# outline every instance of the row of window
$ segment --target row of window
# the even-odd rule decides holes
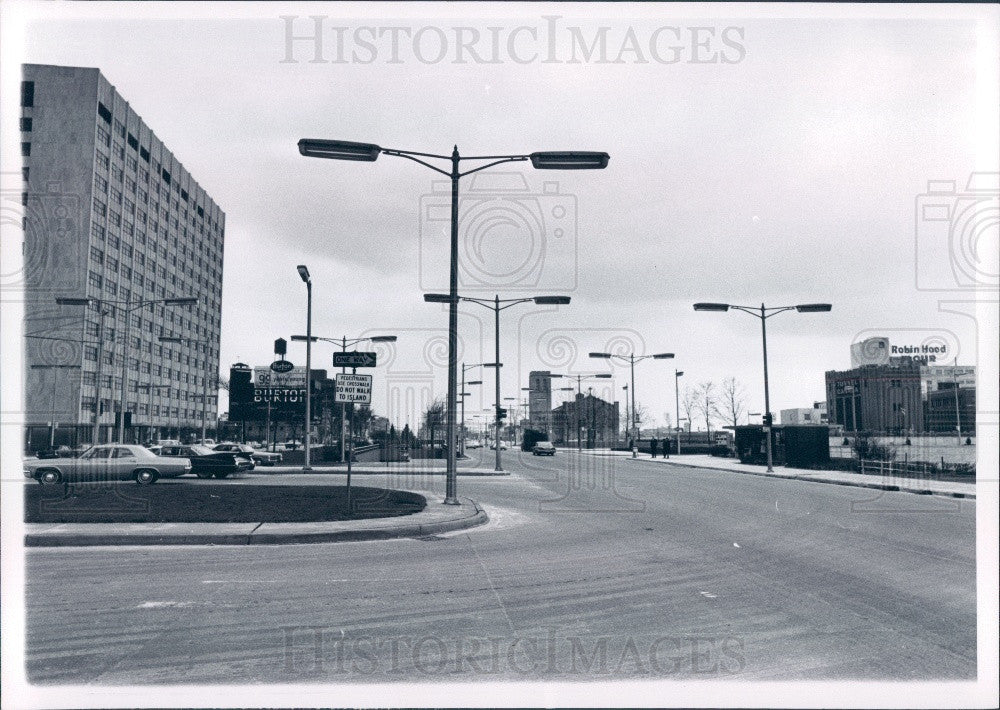
[[[193,420],[201,417],[201,411],[197,409],[163,406],[156,404],[152,405],[150,415],[150,405],[143,403],[129,403],[129,410],[135,412],[139,415],[171,417],[177,418],[182,417]],[[96,410],[96,401],[94,397],[86,396],[81,399],[81,410],[93,414]],[[103,403],[103,411],[110,412],[117,408],[117,402],[105,399]]]

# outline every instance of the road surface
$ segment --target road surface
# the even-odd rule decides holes
[[[422,539],[294,546],[31,549],[27,552],[27,669],[31,682],[46,684],[251,683],[643,679],[786,680],[870,679],[877,680],[974,679],[976,671],[975,502],[736,474],[561,451],[553,458],[504,452],[509,477],[459,477],[459,494],[483,503],[492,521],[481,528]],[[356,483],[444,491],[444,478],[403,475],[355,476]],[[341,474],[250,475],[234,485],[344,480]],[[490,461],[489,451],[473,453]]]

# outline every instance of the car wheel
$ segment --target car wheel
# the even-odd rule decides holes
[[[59,484],[62,480],[62,475],[58,470],[52,469],[44,469],[36,473],[37,480],[41,484]]]
[[[229,476],[229,472],[218,472],[214,474],[215,478],[220,479],[224,479],[228,477]]]
[[[140,469],[135,472],[134,475],[135,482],[140,485],[150,485],[156,482],[159,476],[156,471],[149,469]]]
[[[196,471],[196,476],[201,479],[210,479],[213,477],[213,473],[210,471]]]

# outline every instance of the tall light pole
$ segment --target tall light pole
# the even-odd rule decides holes
[[[626,383],[623,387],[625,394],[626,425],[626,444],[627,442],[627,435],[630,429],[629,408],[629,385]]]
[[[307,342],[307,363],[309,359],[309,345],[313,342],[322,341],[341,346],[341,352],[346,352],[347,348],[366,341],[375,343],[384,342],[395,342],[398,336],[390,335],[349,338],[345,335],[340,338],[336,338],[313,336],[309,335],[293,335],[289,338],[295,342]],[[340,443],[341,455],[341,463],[345,463],[347,434],[346,415],[346,404],[341,402],[341,439]],[[341,367],[341,372],[346,372],[346,367]]]
[[[530,160],[534,169],[603,169],[608,165],[609,155],[603,152],[537,152],[527,155],[461,156],[456,145],[450,156],[395,149],[386,149],[374,144],[334,140],[301,139],[297,145],[301,154],[308,157],[369,162],[375,161],[381,153],[409,159],[451,179],[451,220],[449,288],[449,340],[447,435],[452,444],[447,449],[446,504],[458,505],[455,438],[457,413],[456,405],[458,357],[457,353],[458,297],[458,262],[459,180],[465,176],[504,163]],[[459,169],[462,159],[486,163],[464,172]],[[446,171],[424,160],[427,159],[450,161],[451,169]]]
[[[307,288],[307,318],[306,363],[305,370],[306,378],[305,387],[306,391],[305,406],[305,426],[304,443],[305,451],[303,471],[311,470],[311,349],[312,338],[311,327],[312,283],[308,268],[304,265],[297,265],[297,271]]]
[[[497,294],[493,300],[470,297],[453,296],[446,294],[424,294],[424,301],[431,303],[447,303],[452,304],[456,301],[466,301],[480,305],[494,311],[495,319],[495,362],[482,365],[486,367],[495,367],[496,376],[495,384],[496,445],[495,472],[502,472],[501,455],[501,417],[502,409],[500,397],[500,369],[502,365],[500,359],[500,311],[522,303],[533,302],[537,305],[565,305],[570,303],[571,299],[567,296],[543,296],[502,299]],[[454,441],[453,437],[449,437],[449,441]]]
[[[792,310],[803,313],[829,312],[832,308],[831,304],[822,303],[806,304],[778,307],[767,307],[762,303],[760,307],[741,306],[723,303],[697,303],[693,305],[695,311],[705,311],[724,312],[732,309],[742,311],[760,319],[762,336],[765,406],[763,416],[763,432],[765,437],[767,462],[767,472],[773,472],[772,432],[773,418],[769,404],[769,394],[766,331],[766,320],[779,313]]]
[[[592,352],[588,354],[590,358],[605,359],[617,359],[630,363],[631,373],[632,420],[632,424],[635,429],[633,440],[635,444],[632,449],[633,458],[637,458],[637,448],[639,436],[639,432],[636,403],[637,399],[636,393],[634,367],[635,363],[649,358],[656,359],[673,359],[674,353],[660,353],[647,355],[637,356],[633,353],[626,356],[615,353],[596,352]]]
[[[127,403],[127,387],[130,343],[129,341],[131,313],[151,305],[161,304],[165,306],[180,306],[197,305],[198,299],[194,297],[179,297],[155,299],[125,300],[114,300],[87,297],[83,298],[57,298],[56,302],[60,305],[84,305],[97,304],[99,309],[108,304],[114,305],[124,316],[122,371],[120,394],[118,437],[118,443],[125,443],[125,418]],[[98,401],[98,411],[100,406]]]
[[[675,412],[676,426],[675,426],[677,446],[677,454],[681,454],[681,430],[679,412],[679,377],[684,375],[684,372],[675,369]]]

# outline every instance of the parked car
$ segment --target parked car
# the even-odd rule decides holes
[[[554,456],[556,449],[554,445],[549,441],[539,441],[533,446],[532,451],[533,455],[547,455]]]
[[[283,457],[281,453],[268,451],[262,448],[258,449],[254,448],[252,456],[256,465],[269,466],[273,466],[282,462],[283,461]]]
[[[466,449],[476,449],[481,448],[482,444],[477,440],[466,440],[464,445]]]
[[[508,446],[506,442],[502,441],[501,440],[500,445],[501,451],[509,449],[508,448]],[[490,449],[495,451],[496,447],[496,443],[495,441],[490,444]]]
[[[252,471],[255,467],[257,462],[256,453],[252,447],[246,444],[242,444],[233,442],[224,442],[212,447],[212,450],[218,452],[226,452],[233,453],[239,459],[250,464],[244,467]]]
[[[156,482],[159,478],[179,476],[190,471],[192,466],[190,460],[168,459],[157,456],[148,449],[138,445],[109,444],[93,446],[76,458],[66,459],[45,459],[27,460],[24,464],[24,475],[43,484],[55,484],[73,481],[85,481],[132,480],[141,485],[148,485]]]
[[[182,445],[157,447],[159,451],[154,451],[158,456],[171,458],[188,459],[192,464],[190,472],[204,479],[215,477],[220,479],[247,468],[245,460],[241,458],[238,460],[236,454],[229,452],[218,452],[204,446],[195,444],[193,445]]]

